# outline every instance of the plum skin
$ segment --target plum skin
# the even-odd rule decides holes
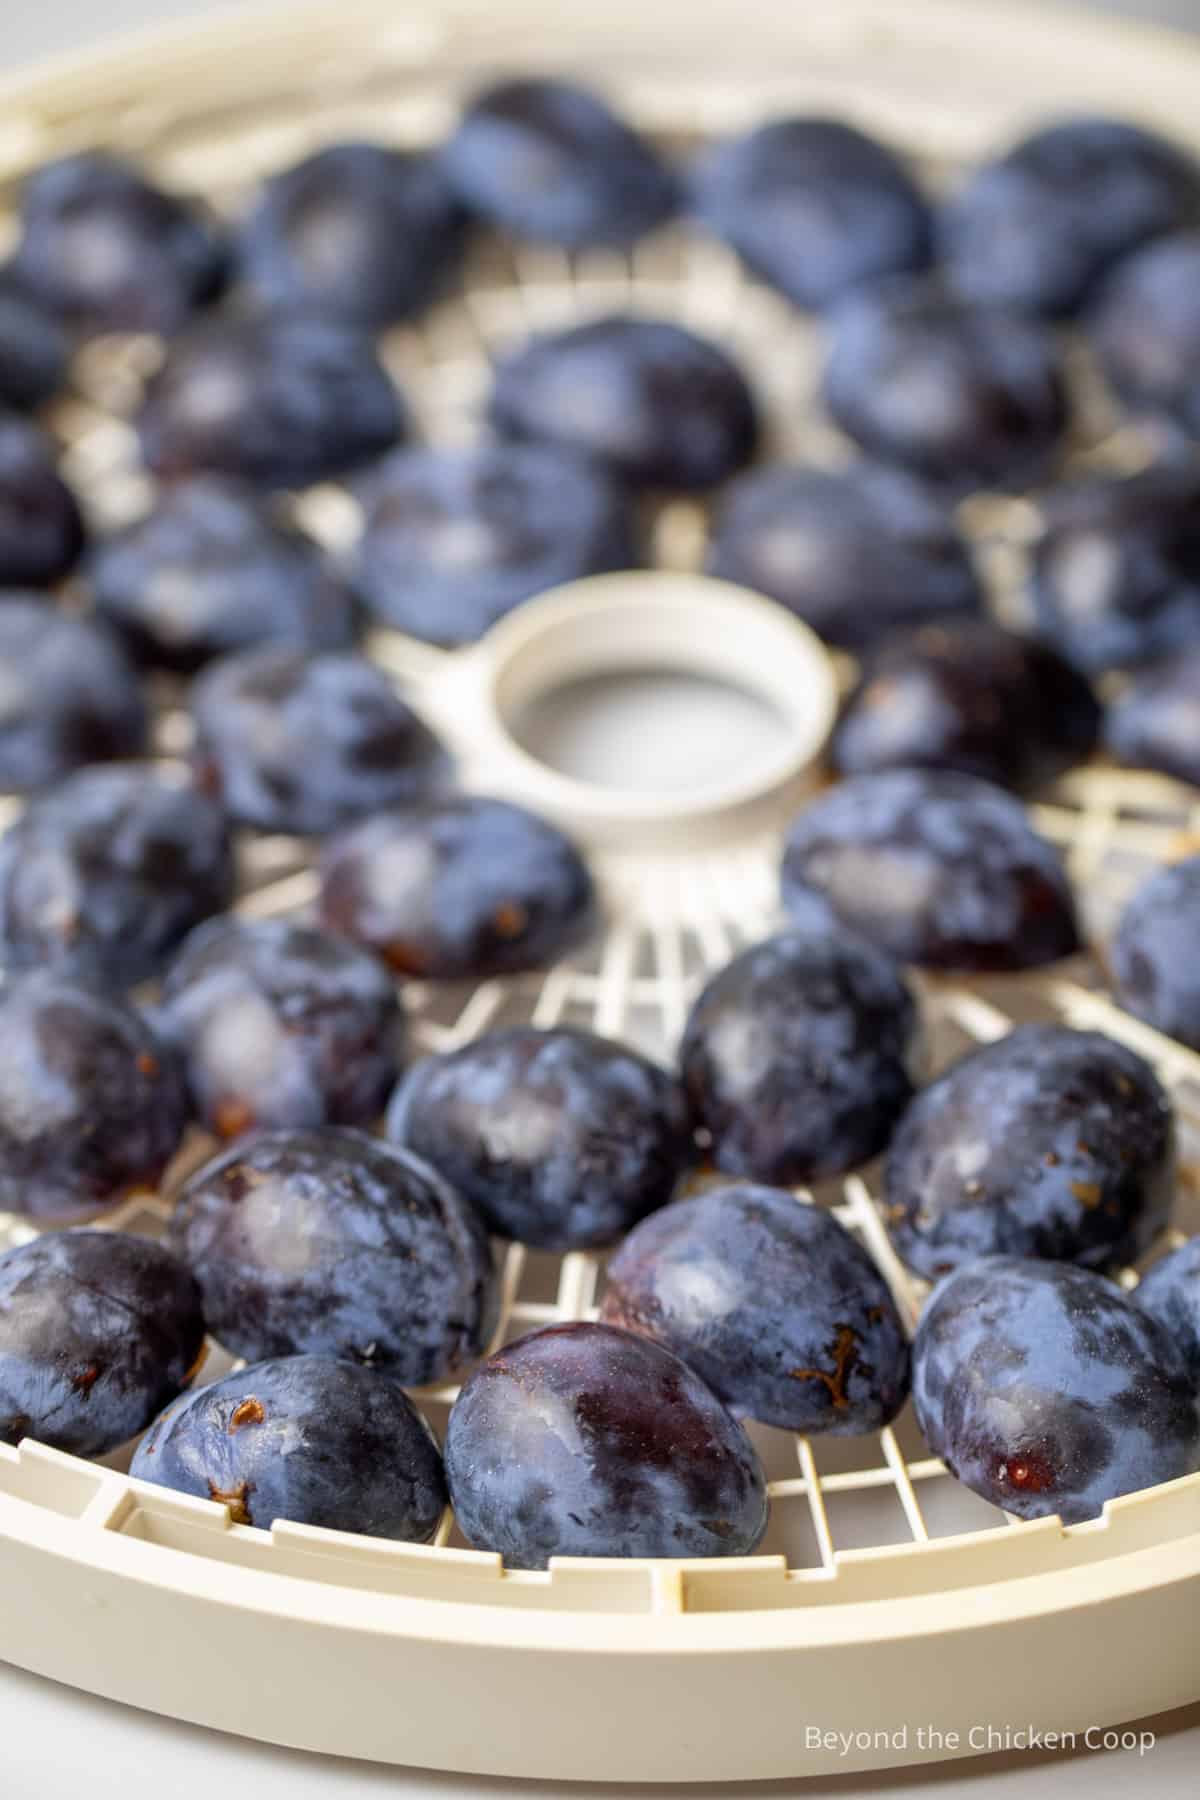
[[[1167,1223],[1175,1191],[1175,1136],[1172,1104],[1148,1064],[1131,1049],[1099,1033],[1031,1023],[958,1060],[917,1095],[898,1125],[888,1152],[883,1183],[885,1221],[897,1253],[917,1274],[931,1280],[980,1255],[1001,1254],[1043,1258],[1103,1270],[1133,1261],[1147,1249]]]
[[[553,1556],[634,1557],[738,1556],[752,1552],[768,1523],[766,1484],[758,1459],[739,1425],[695,1373],[658,1344],[604,1324],[574,1323],[541,1330],[495,1353],[470,1375],[451,1411],[445,1445],[446,1474],[458,1523],[475,1548],[499,1551],[512,1569],[544,1569]]]
[[[138,678],[119,641],[102,622],[61,611],[36,594],[11,593],[0,600],[0,788],[17,792],[43,788],[88,764],[137,756],[146,747],[147,709]]]
[[[867,941],[834,927],[827,932],[787,931],[742,952],[709,980],[689,1012],[680,1049],[680,1076],[694,1126],[709,1137],[712,1164],[724,1173],[788,1186],[843,1172],[864,1163],[883,1148],[912,1093],[911,1065],[917,1048],[917,1018],[913,999],[892,959]]]
[[[355,608],[349,592],[336,579],[314,541],[279,521],[256,496],[233,481],[204,475],[168,487],[145,516],[94,544],[84,567],[96,610],[119,630],[139,662],[189,675],[213,658],[268,643],[315,651],[349,647],[355,635]]]
[[[168,955],[197,923],[233,903],[234,863],[228,824],[220,808],[207,796],[147,764],[117,763],[78,770],[36,795],[0,840],[0,961],[9,969],[52,967],[62,972],[128,986],[157,973]]]
[[[886,639],[869,656],[858,684],[845,702],[830,745],[830,761],[845,776],[892,767],[921,767],[957,770],[1016,790],[1040,785],[1089,757],[1099,734],[1101,710],[1085,678],[1051,648],[981,620],[931,625]]]
[[[674,178],[651,144],[618,117],[598,95],[574,83],[551,79],[524,78],[497,83],[474,97],[441,153],[441,165],[463,204],[486,222],[517,237],[576,250],[597,246],[625,246],[663,222],[676,206],[677,190]]]
[[[1200,981],[1197,977],[1194,944],[1200,912],[1200,855],[1158,868],[1137,888],[1121,915],[1109,949],[1108,962],[1118,1003],[1159,1031],[1192,1049],[1200,1048]]]
[[[0,1210],[61,1222],[85,1217],[123,1200],[132,1190],[155,1187],[179,1145],[189,1116],[186,1087],[173,1054],[139,1013],[105,990],[40,970],[8,981],[0,992]]]
[[[836,919],[874,941],[897,958],[935,968],[1001,972],[1041,966],[1077,952],[1079,935],[1073,895],[1057,851],[1034,832],[1021,805],[1009,792],[960,772],[897,769],[850,777],[799,814],[786,837],[782,869],[784,907],[799,925],[816,929]]]
[[[129,1472],[133,1478],[227,1504],[232,1522],[267,1529],[277,1519],[408,1542],[428,1543],[436,1531],[447,1500],[441,1458],[429,1428],[399,1385],[380,1373],[329,1357],[308,1355],[262,1361],[188,1395],[155,1421],[137,1449]]]
[[[856,1435],[879,1430],[897,1415],[909,1392],[909,1350],[899,1315],[881,1274],[859,1242],[830,1214],[777,1189],[747,1184],[711,1190],[673,1203],[635,1226],[608,1265],[600,1319],[650,1338],[686,1361],[736,1416],[807,1434]]]
[[[202,1119],[222,1137],[237,1136],[253,1128],[368,1124],[377,1119],[397,1076],[405,1023],[395,986],[378,960],[340,937],[287,920],[222,917],[207,922],[190,935],[167,971],[155,1019],[165,1039],[177,1047],[185,1066],[191,1094]]]
[[[1182,650],[1177,657],[1148,668],[1135,675],[1109,707],[1105,717],[1105,746],[1115,760],[1129,767],[1157,770],[1193,785],[1200,786],[1200,638],[1194,647]]]
[[[1105,1278],[1072,1264],[985,1256],[963,1266],[940,1282],[922,1314],[913,1347],[913,1398],[917,1419],[930,1448],[968,1488],[1010,1513],[1028,1519],[1057,1514],[1067,1525],[1097,1516],[1107,1501],[1200,1469],[1200,1405],[1181,1356],[1162,1327]]]
[[[754,468],[734,481],[721,502],[706,558],[706,573],[762,592],[796,613],[829,644],[858,653],[894,629],[927,621],[977,616],[982,607],[982,590],[966,543],[955,525],[951,509],[924,485],[899,469],[862,463],[837,471],[785,463]]]
[[[884,277],[923,270],[931,259],[931,210],[904,166],[885,146],[842,121],[799,117],[776,119],[717,146],[703,158],[693,180],[694,201],[701,220],[734,248],[748,267],[800,307],[820,311],[852,291]]]
[[[593,464],[554,445],[507,443],[457,447],[400,449],[363,479],[366,522],[353,565],[353,582],[366,607],[385,624],[446,648],[474,642],[497,621],[538,593],[569,581],[635,566],[638,558],[629,499],[619,483]]]
[[[68,574],[77,562],[85,542],[85,526],[76,496],[58,472],[54,448],[49,439],[28,420],[0,412],[0,588],[49,586]],[[0,297],[0,330],[3,303]]]
[[[831,340],[823,381],[824,400],[834,420],[867,454],[898,465],[952,493],[981,488],[1020,486],[1043,475],[1057,457],[1068,420],[1067,397],[1059,353],[1052,337],[1034,318],[997,308],[973,308],[911,278],[884,284],[843,301],[831,318]]]
[[[1185,1360],[1194,1381],[1200,1382],[1200,1236],[1194,1236],[1154,1265],[1133,1290],[1132,1298],[1163,1327]]]
[[[564,1250],[600,1247],[614,1241],[636,1220],[668,1200],[689,1158],[689,1139],[681,1094],[672,1075],[625,1045],[578,1029],[518,1027],[485,1034],[462,1048],[418,1062],[397,1089],[387,1115],[387,1135],[428,1161],[480,1212],[493,1232],[539,1248]]]
[[[337,1356],[388,1373],[407,1385],[420,1386],[444,1378],[483,1352],[495,1323],[499,1292],[490,1247],[475,1212],[434,1170],[406,1152],[348,1127],[265,1131],[232,1146],[185,1182],[169,1227],[169,1243],[193,1271],[200,1285],[210,1331],[228,1351],[251,1360],[307,1353]]]
[[[41,1237],[0,1256],[0,1442],[16,1444],[25,1436],[78,1456],[99,1457],[133,1438],[186,1386],[200,1358],[205,1336],[199,1289],[188,1271],[162,1247],[142,1237],[111,1231],[75,1230]]]
[[[759,420],[753,396],[738,366],[715,344],[672,322],[613,314],[555,333],[538,335],[499,362],[489,404],[489,422],[503,437],[544,442],[590,457],[632,485],[699,492],[727,478],[751,460],[759,440]]]
[[[589,870],[573,843],[549,821],[505,801],[473,795],[448,795],[375,816],[350,827],[325,844],[321,867],[321,915],[327,925],[375,951],[397,973],[438,980],[482,978],[541,968],[585,937],[595,922],[595,894]]]
[[[308,654],[288,647],[271,646],[224,657],[209,665],[192,685],[191,702],[195,731],[193,761],[201,788],[218,797],[232,818],[261,830],[316,837],[384,807],[402,804],[444,783],[448,757],[434,734],[400,696],[384,672],[365,657],[351,653]]]

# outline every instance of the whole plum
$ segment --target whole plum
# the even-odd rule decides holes
[[[472,1373],[450,1413],[446,1439],[446,1472],[457,1521],[474,1547],[501,1552],[510,1568],[544,1568],[553,1556],[642,1557],[744,1556],[755,1548],[767,1526],[766,1478],[743,1430],[699,1377],[660,1345],[604,1324],[578,1323],[548,1328],[502,1348]]]

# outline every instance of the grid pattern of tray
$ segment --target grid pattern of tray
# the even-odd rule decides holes
[[[432,442],[460,441],[474,431],[493,355],[529,332],[618,308],[675,318],[726,343],[751,372],[767,409],[771,453],[835,465],[850,453],[814,399],[820,352],[818,328],[750,279],[723,248],[671,227],[624,257],[613,252],[575,257],[489,245],[475,253],[461,288],[419,324],[388,333],[383,353]],[[405,985],[417,1045],[446,1050],[501,1022],[580,1023],[669,1057],[700,976],[776,925],[777,833],[695,856],[595,858],[607,904],[607,929],[593,947],[542,977],[464,988]],[[841,1552],[1009,1526],[1032,1544],[1042,1528],[1019,1525],[964,1492],[925,1451],[907,1413],[894,1428],[864,1440],[811,1440],[754,1428],[771,1480],[772,1526],[760,1558],[765,1568],[784,1565],[802,1585],[842,1569]],[[444,126],[452,101],[444,83],[413,80],[411,45],[389,75],[387,61],[298,98],[284,91],[251,118],[233,102],[200,118],[152,107],[140,91],[125,110],[103,114],[103,136],[144,155],[177,185],[203,191],[234,212],[256,175],[348,130],[410,144]],[[1110,1003],[1094,958],[1040,979],[920,983],[933,1068],[972,1044],[1001,1035],[1016,1018],[1053,1017],[1110,1031],[1152,1057],[1180,1107],[1185,1162],[1178,1225],[1187,1228],[1196,1185],[1187,1171],[1200,1133],[1200,1058],[1141,1026]],[[1168,781],[1095,767],[1072,776],[1034,808],[1038,824],[1065,850],[1095,942],[1102,943],[1120,901],[1141,872],[1200,831],[1200,801]],[[140,509],[149,494],[128,420],[161,347],[143,338],[92,343],[77,358],[74,390],[53,412],[67,446],[65,465],[98,523],[116,524]],[[584,1253],[555,1258],[504,1248],[504,1309],[497,1342],[542,1324],[592,1314],[604,1258]],[[962,507],[1000,616],[1019,618],[1023,548],[1037,524],[1035,500],[980,496]],[[471,784],[486,787],[486,770],[473,764],[470,723],[438,709],[449,657],[392,633],[375,634],[371,650],[453,739]],[[1119,427],[1076,345],[1071,360],[1078,396],[1074,465],[1137,466],[1154,448],[1142,434]],[[260,913],[304,910],[314,889],[301,844],[266,838],[245,847],[243,909]],[[870,1170],[817,1193],[872,1250],[908,1319],[916,1319],[923,1294],[889,1249]],[[704,549],[705,509],[692,501],[662,505],[651,524],[655,559],[668,567],[697,567]],[[351,488],[329,483],[293,498],[296,516],[337,553],[353,540],[360,512]],[[649,83],[635,108],[675,148],[692,148],[700,137],[695,106],[673,115],[668,90]],[[175,691],[162,687],[157,746],[166,755],[186,754],[188,728]],[[245,1528],[198,1532],[189,1547],[224,1557],[248,1556]],[[0,1487],[37,1488],[38,1453],[0,1454]],[[156,1231],[170,1202],[153,1196],[129,1202],[112,1223]],[[511,1594],[549,1603],[554,1576],[505,1576]],[[94,1497],[110,1526],[134,1516],[107,1485]],[[442,1423],[455,1388],[442,1386],[418,1397],[435,1424]],[[945,154],[919,158],[931,183],[946,181],[955,165]],[[46,149],[17,135],[13,173]],[[0,1245],[30,1235],[27,1224],[0,1219]],[[710,1605],[723,1571],[716,1564],[695,1599]],[[162,1498],[162,1516],[194,1517],[195,1505]],[[462,1549],[447,1517],[438,1546]],[[96,134],[85,112],[75,123],[81,139]],[[744,1563],[725,1571],[731,1584],[744,1579]],[[291,1543],[297,1534],[276,1527],[275,1543]],[[206,1372],[225,1366],[214,1352]],[[617,1593],[617,1570],[603,1571]]]

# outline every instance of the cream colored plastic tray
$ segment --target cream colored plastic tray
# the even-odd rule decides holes
[[[863,1440],[818,1441],[755,1430],[771,1480],[772,1524],[762,1554],[738,1561],[619,1563],[563,1559],[545,1574],[514,1572],[461,1544],[448,1518],[435,1546],[400,1546],[280,1523],[269,1533],[230,1524],[226,1510],[30,1444],[0,1453],[0,1657],[96,1693],[225,1730],[308,1749],[453,1769],[556,1778],[726,1780],[882,1766],[1000,1747],[1028,1728],[1090,1734],[1200,1696],[1200,1475],[1122,1501],[1085,1525],[1015,1524],[965,1492],[929,1457],[908,1417]],[[827,9],[759,0],[660,1],[640,10],[473,0],[248,12],[33,73],[0,90],[0,181],[67,147],[103,141],[147,158],[168,180],[237,207],[257,175],[345,132],[420,143],[447,126],[461,92],[496,69],[559,68],[605,84],[641,121],[681,147],[784,107],[839,112],[905,144],[935,183],[1034,119],[1081,108],[1138,113],[1200,149],[1200,52],[1188,42],[1046,9],[844,1]],[[450,657],[384,633],[373,651],[454,738],[472,782],[535,797],[594,841],[609,927],[592,949],[539,979],[448,989],[408,987],[420,1045],[445,1049],[502,1020],[577,1021],[669,1053],[700,975],[775,924],[778,833],[829,715],[830,674],[811,637],[771,607],[689,579],[703,538],[699,510],[676,504],[659,517],[655,543],[670,576],[645,588],[635,648],[774,692],[785,669],[799,684],[779,756],[744,779],[720,780],[683,810],[665,794],[617,798],[544,771],[505,736],[505,699],[584,666],[634,592],[627,580],[590,584],[567,629],[556,598],[520,612],[480,651]],[[671,315],[728,341],[759,379],[779,452],[837,462],[846,451],[812,403],[817,333],[714,246],[669,229],[626,257],[490,251],[472,263],[464,293],[384,344],[431,437],[444,442],[469,434],[493,350],[533,328],[621,305]],[[1138,874],[1200,829],[1200,800],[1165,781],[1093,769],[1074,777],[1035,808],[1039,824],[1064,848],[1098,942]],[[1006,1030],[1013,1018],[1055,1016],[1111,1031],[1153,1057],[1181,1109],[1186,1165],[1194,1166],[1200,1122],[1200,1062],[1113,1008],[1085,958],[1038,981],[922,984],[935,1061]],[[99,520],[119,522],[146,498],[128,419],[157,345],[109,339],[79,357],[76,391],[56,409],[72,474]],[[592,1311],[603,1259],[507,1249],[502,1337]],[[964,509],[1002,613],[1015,609],[1033,505],[977,499]],[[247,853],[244,907],[263,913],[303,909],[313,892],[301,845],[272,838]],[[866,1173],[827,1195],[875,1254],[910,1318],[922,1298],[889,1250]],[[1079,461],[1129,466],[1148,450],[1109,417],[1082,369]],[[332,485],[297,497],[297,514],[334,547],[354,533],[354,501]],[[124,1208],[118,1223],[157,1231],[170,1199],[151,1195]],[[165,754],[186,750],[186,723],[167,704],[159,728]],[[736,661],[712,649],[731,604],[740,606]],[[712,608],[702,632],[662,624],[673,608]],[[446,1387],[418,1397],[438,1426],[454,1393]],[[1185,1168],[1178,1225],[1196,1228],[1193,1183]],[[29,1228],[6,1220],[0,1243],[18,1242]],[[589,608],[610,627],[587,636]]]

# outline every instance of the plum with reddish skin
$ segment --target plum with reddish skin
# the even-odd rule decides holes
[[[578,1323],[545,1329],[505,1347],[473,1371],[451,1411],[446,1438],[446,1473],[457,1521],[474,1547],[500,1552],[510,1568],[544,1568],[554,1556],[639,1557],[737,1556],[751,1553],[764,1534],[768,1510],[765,1477],[743,1429],[696,1374],[656,1343],[603,1324]]]
[[[1091,340],[1102,370],[1116,394],[1132,412],[1173,423],[1193,438],[1200,433],[1200,382],[1197,378],[1200,338],[1200,229],[1175,233],[1151,243],[1118,265],[1100,292],[1087,320]]]
[[[398,450],[365,480],[366,520],[352,572],[355,586],[370,611],[384,623],[447,648],[474,641],[517,606],[546,589],[587,576],[633,566],[637,560],[628,498],[620,486],[601,470],[556,446],[512,444]]]
[[[889,638],[877,647],[844,706],[830,745],[830,760],[839,774],[854,775],[900,766],[958,770],[1007,787],[1026,788],[1042,784],[1089,757],[1099,734],[1101,709],[1086,679],[1051,648],[983,620],[927,625],[914,632]]]
[[[441,153],[442,168],[464,205],[485,222],[524,240],[553,244],[569,250],[628,245],[663,222],[676,207],[677,182],[652,145],[614,112],[600,96],[579,85],[556,79],[526,78],[499,82],[473,98]]]
[[[431,1163],[482,1215],[493,1232],[539,1248],[563,1250],[598,1247],[613,1242],[637,1220],[669,1199],[688,1158],[689,1142],[681,1095],[674,1077],[627,1046],[575,1029],[520,1027],[488,1033],[457,1051],[430,1057],[413,1068],[397,1090],[387,1117],[388,1135]]]
[[[700,220],[735,249],[750,269],[802,308],[821,310],[880,278],[924,270],[931,258],[932,221],[930,207],[900,160],[881,143],[843,122],[813,116],[776,119],[717,146],[702,160],[692,187]]]
[[[201,786],[218,797],[232,818],[265,831],[320,836],[362,816],[413,800],[441,785],[448,769],[445,753],[431,731],[403,701],[383,671],[362,656],[349,653],[312,654],[273,645],[220,659],[203,672],[192,688],[196,765]]]
[[[0,271],[0,406],[30,413],[52,398],[66,383],[70,353],[68,338],[60,323],[46,312],[22,286],[9,265]]]
[[[1107,958],[1117,998],[1124,1007],[1162,1033],[1194,1049],[1200,1049],[1200,969],[1194,952],[1200,925],[1200,855],[1159,868],[1138,887],[1122,912]]]
[[[1200,214],[1200,169],[1189,156],[1161,136],[1120,120],[1085,117],[1064,120],[1032,133],[999,158],[978,167],[941,213],[939,240],[949,279],[958,292],[975,302],[1012,306],[1049,317],[1071,314],[1087,301],[1109,269],[1141,245],[1194,219]]]
[[[1126,477],[1100,477],[1072,484],[1049,494],[1042,503],[1043,530],[1032,551],[1031,599],[1037,633],[1088,674],[1138,665],[1200,645],[1200,474],[1186,463],[1163,462]]]
[[[713,1166],[726,1173],[768,1183],[793,1185],[855,1168],[882,1150],[912,1093],[910,1066],[915,1054],[917,1018],[913,999],[892,959],[869,942],[836,927],[825,932],[788,931],[743,951],[708,981],[688,1016],[680,1051],[681,1080],[695,1126],[707,1134]]]
[[[16,277],[38,303],[76,327],[89,331],[174,332],[221,291],[227,272],[228,249],[212,222],[183,200],[156,187],[133,166],[101,151],[88,151],[68,156],[39,167],[23,184],[20,209],[22,232],[12,265]]]
[[[1057,457],[1068,422],[1068,405],[1060,355],[1051,335],[1034,319],[998,308],[972,307],[920,282],[898,281],[847,299],[831,317],[831,341],[823,382],[824,400],[835,422],[869,454],[953,491],[1022,485],[1045,474]]]
[[[40,970],[6,984],[0,995],[0,1209],[41,1220],[66,1221],[88,1217],[122,1200],[134,1189],[154,1189],[180,1143],[189,1117],[186,1087],[174,1055],[138,1012],[104,991]]]
[[[155,1019],[161,1032],[180,1051],[198,1117],[221,1137],[231,1138],[252,1129],[332,1124],[365,1126],[378,1118],[397,1077],[404,1019],[394,983],[374,956],[334,934],[286,920],[221,917],[202,925],[188,938],[167,971]]]
[[[0,587],[48,586],[60,580],[76,565],[86,537],[83,520],[74,494],[58,473],[54,451],[49,439],[27,420],[0,414]]]
[[[1179,1352],[1161,1326],[1104,1277],[1072,1264],[985,1256],[960,1268],[939,1285],[923,1312],[913,1347],[913,1397],[917,1419],[930,1448],[967,1487],[998,1506],[1025,1519],[1057,1514],[1067,1524],[1096,1517],[1106,1502],[1200,1469],[1200,1404]]]
[[[193,1271],[200,1285],[209,1329],[228,1351],[251,1360],[310,1353],[340,1357],[387,1373],[408,1386],[420,1386],[446,1378],[483,1352],[495,1323],[499,1292],[488,1239],[474,1210],[432,1168],[406,1152],[355,1129],[328,1127],[262,1132],[227,1150],[185,1183],[169,1229],[171,1245]]]
[[[461,258],[464,218],[437,157],[362,141],[329,144],[267,180],[240,233],[238,247],[239,277],[255,299],[268,307],[305,308],[373,330],[421,311],[445,286]]]
[[[1134,1289],[1132,1298],[1159,1322],[1184,1358],[1194,1381],[1200,1382],[1200,1236],[1195,1236],[1155,1264]]]
[[[834,471],[797,465],[764,466],[739,477],[722,501],[709,547],[707,573],[765,593],[798,615],[829,644],[859,652],[892,630],[929,621],[975,616],[982,608],[982,593],[966,542],[955,526],[951,509],[923,485],[901,471],[865,463]]]
[[[329,841],[322,858],[321,913],[327,925],[375,951],[397,972],[432,979],[478,979],[543,967],[580,941],[595,923],[594,890],[586,863],[570,839],[549,822],[509,802],[473,795],[448,795],[361,821]]]
[[[165,1249],[143,1237],[112,1231],[76,1230],[42,1237],[0,1256],[0,1442],[13,1444],[28,1436],[63,1451],[89,1458],[104,1455],[137,1435],[185,1388],[199,1360],[205,1337],[199,1290],[189,1272]]]
[[[1073,896],[1057,850],[1034,832],[1019,801],[1002,789],[964,774],[948,771],[892,770],[850,778],[809,806],[794,822],[786,840],[783,867],[783,902],[797,923],[812,928],[837,918],[902,960],[937,968],[1003,972],[1040,966],[1073,954],[1080,945]]]
[[[240,479],[262,488],[301,487],[350,471],[383,454],[408,434],[407,411],[366,333],[339,321],[301,313],[215,319],[193,327],[173,343],[163,364],[148,383],[138,423],[144,460],[156,476],[172,479],[208,471]]]
[[[140,683],[118,640],[99,622],[60,611],[41,596],[16,594],[0,598],[0,789],[22,791],[42,788],[85,765],[137,756],[146,747],[147,713]]]
[[[632,485],[696,491],[716,485],[750,462],[758,444],[759,426],[754,398],[739,367],[718,346],[671,322],[613,314],[533,339],[499,363],[489,406],[490,421],[498,432],[513,439],[540,441],[589,457]]]
[[[901,1321],[883,1277],[862,1246],[832,1215],[776,1189],[748,1184],[716,1189],[674,1203],[641,1222],[619,1248],[607,1268],[601,1320],[651,1338],[689,1364],[737,1416],[808,1434],[857,1435],[881,1429],[897,1415],[909,1391],[909,1352]]]
[[[281,522],[253,493],[218,477],[201,477],[168,487],[145,516],[94,545],[85,569],[96,609],[121,632],[140,662],[187,675],[216,657],[267,644],[314,651],[346,648],[353,642],[356,622],[353,601],[314,542],[301,532]]]
[[[232,904],[234,884],[233,853],[227,822],[219,806],[189,783],[151,765],[118,763],[79,770],[36,795],[0,840],[0,962],[12,970],[46,965],[128,986],[153,975],[195,924]]]
[[[1200,787],[1200,639],[1193,648],[1182,650],[1177,658],[1145,668],[1134,676],[1105,712],[1105,748],[1116,761],[1130,767],[1156,770]]]
[[[308,1355],[261,1361],[183,1398],[155,1421],[137,1449],[129,1472],[134,1478],[227,1505],[233,1523],[268,1529],[276,1519],[407,1542],[427,1543],[436,1531],[447,1500],[440,1454],[429,1427],[398,1384],[383,1375],[334,1358]]]
[[[960,1059],[917,1095],[900,1122],[888,1152],[884,1180],[885,1222],[898,1254],[919,1275],[931,1280],[980,1255],[1001,1254],[1072,1262],[1102,1270],[1135,1260],[1167,1224],[1175,1191],[1175,1133],[1170,1099],[1145,1060],[1110,1037],[1054,1025],[1026,1025]]]

